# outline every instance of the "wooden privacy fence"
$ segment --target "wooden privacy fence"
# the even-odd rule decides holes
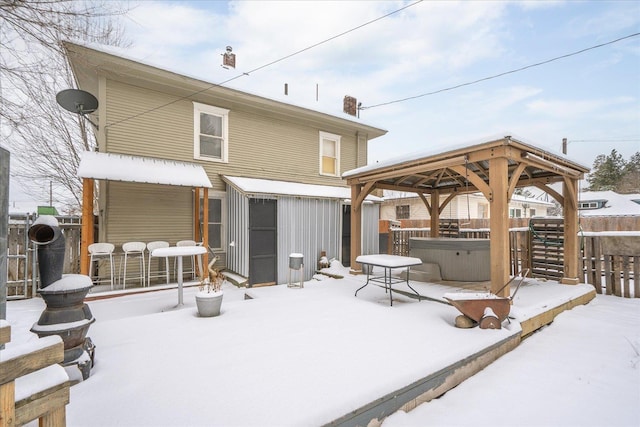
[[[581,282],[591,284],[595,287],[596,292],[625,297],[640,298],[640,281],[635,280],[640,274],[640,231],[603,231],[601,232],[579,232],[581,252],[580,256],[582,268]],[[564,276],[564,265],[563,242],[564,224],[562,218],[536,218],[529,220],[529,226],[510,228],[509,232],[510,274],[515,275],[527,268],[531,268],[531,277],[558,280]],[[412,237],[430,237],[430,228],[390,228],[387,253],[409,256],[409,242]],[[471,229],[459,228],[457,237],[488,238],[489,231],[485,229]],[[454,228],[447,225],[449,230]]]
[[[63,362],[64,356],[63,340],[57,335],[52,335],[12,347],[0,350],[0,427],[20,426],[39,418],[39,426],[57,427],[66,425],[66,406],[69,402],[70,386],[68,376],[64,368],[57,364]],[[4,344],[9,342],[11,332],[9,324],[4,320],[0,320],[0,347]]]
[[[637,279],[640,275],[640,232],[634,233],[615,232],[607,233],[599,233],[583,232],[582,237],[583,243],[582,260],[583,269],[585,276],[585,282],[593,285],[597,293],[611,295],[640,298],[640,283]]]

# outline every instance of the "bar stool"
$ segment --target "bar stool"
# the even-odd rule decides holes
[[[147,282],[147,286],[150,286],[151,280],[153,278],[157,278],[166,277],[166,283],[169,284],[170,277],[169,272],[169,268],[168,257],[164,257],[165,269],[165,274],[163,275],[160,269],[160,265],[158,265],[158,270],[155,271],[156,275],[152,275],[151,267],[152,259],[152,254],[153,250],[160,248],[166,248],[170,246],[168,242],[164,241],[154,241],[150,242],[146,245],[148,252],[148,261]]]
[[[101,280],[99,274],[96,276],[96,280],[94,282],[93,273],[93,269],[94,261],[98,262],[102,259],[108,257],[109,261],[110,269],[109,280],[112,291],[113,289],[114,270],[113,257],[113,252],[115,248],[114,244],[108,243],[94,243],[88,246],[88,250],[90,257],[89,276],[94,283],[99,283]]]
[[[143,288],[145,285],[145,257],[144,252],[147,245],[143,242],[133,241],[135,242],[127,242],[122,245],[124,255],[122,276],[123,289],[126,289],[127,271],[127,262],[128,258],[137,258],[139,261],[139,274],[132,276],[131,279],[140,279],[140,284]]]
[[[192,280],[195,280],[197,272],[195,262],[195,256],[191,256],[190,259],[191,263],[190,268],[186,269],[183,268],[183,274],[187,273],[191,275]],[[183,240],[177,242],[176,245],[177,247],[192,246],[197,246],[198,244],[193,240]],[[174,276],[176,273],[176,269],[177,259],[174,263]]]

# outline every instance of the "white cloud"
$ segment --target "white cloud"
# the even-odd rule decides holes
[[[593,42],[593,32],[602,20],[620,17],[625,27],[640,18],[623,16],[639,7],[623,3],[559,2],[437,2],[421,3],[226,84],[231,87],[341,116],[343,96],[354,96],[366,106],[402,99],[465,83],[548,58],[550,51],[565,53]],[[637,117],[638,99],[624,99],[624,85],[616,78],[610,79],[607,73],[637,61],[637,42],[633,40],[578,57],[447,92],[361,111],[362,121],[390,130],[389,134],[371,143],[372,158],[388,157],[390,147],[398,154],[421,148],[425,144],[445,145],[509,130],[544,146],[559,147],[562,137],[582,137],[598,133],[612,133],[610,127],[640,133],[629,121]],[[216,83],[238,76],[373,20],[410,3],[402,1],[253,1],[231,2],[228,6],[210,2],[172,3],[142,1],[134,18],[138,23],[132,36],[141,56],[161,65]],[[237,70],[223,70],[220,56],[230,44],[237,56]],[[592,164],[591,152],[584,150],[580,162]],[[289,95],[284,97],[284,83],[288,83]]]
[[[580,118],[584,119],[588,116],[591,116],[607,112],[608,109],[618,106],[628,104],[634,102],[634,98],[630,97],[616,97],[618,98],[606,99],[563,100],[557,99],[546,100],[542,99],[533,101],[527,104],[527,108],[529,112],[541,115],[546,115],[558,119],[575,119]]]
[[[498,56],[502,50],[500,39],[505,6],[500,3],[486,2],[424,2],[353,31],[329,42],[255,72],[249,77],[235,81],[230,85],[259,94],[267,88],[281,94],[283,83],[302,81],[308,86],[306,101],[315,101],[315,82],[323,82],[323,94],[332,97],[331,105],[338,105],[344,95],[362,87],[367,90],[354,94],[360,97],[378,101],[390,100],[403,92],[413,96],[430,76],[438,79],[456,69],[463,69],[477,62]],[[133,11],[129,24],[130,34],[136,45],[131,54],[155,63],[164,63],[169,67],[216,82],[223,81],[242,72],[247,72],[380,17],[407,4],[403,2],[293,2],[233,2],[227,17],[202,9],[191,9],[188,3],[143,2]],[[237,70],[224,71],[220,67],[220,56],[226,45],[232,45],[237,57]],[[405,90],[397,82],[407,82]]]
[[[596,35],[600,40],[613,38],[612,35],[621,36],[626,35],[626,33],[636,32],[637,28],[640,23],[640,3],[636,1],[612,1],[607,2],[610,7],[600,13],[588,13],[588,11],[574,15],[567,23],[567,29],[576,38]]]

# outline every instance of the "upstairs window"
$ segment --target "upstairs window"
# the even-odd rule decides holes
[[[321,175],[338,176],[340,169],[340,160],[339,156],[340,150],[340,136],[323,132],[320,132],[320,164],[319,166]]]
[[[204,160],[223,162],[228,162],[228,110],[194,102],[194,158]]]

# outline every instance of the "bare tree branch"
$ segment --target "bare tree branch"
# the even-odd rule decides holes
[[[41,198],[47,193],[50,185],[54,188],[55,200],[69,212],[78,210],[81,205],[81,182],[76,173],[81,152],[94,149],[95,141],[91,128],[86,126],[84,119],[61,109],[55,102],[56,92],[74,86],[74,80],[60,42],[64,40],[76,40],[121,46],[126,45],[122,33],[114,23],[114,18],[127,12],[119,2],[111,1],[43,0],[0,0],[0,111],[0,143],[9,147],[17,167],[12,167],[12,176],[21,178],[26,189]]]

